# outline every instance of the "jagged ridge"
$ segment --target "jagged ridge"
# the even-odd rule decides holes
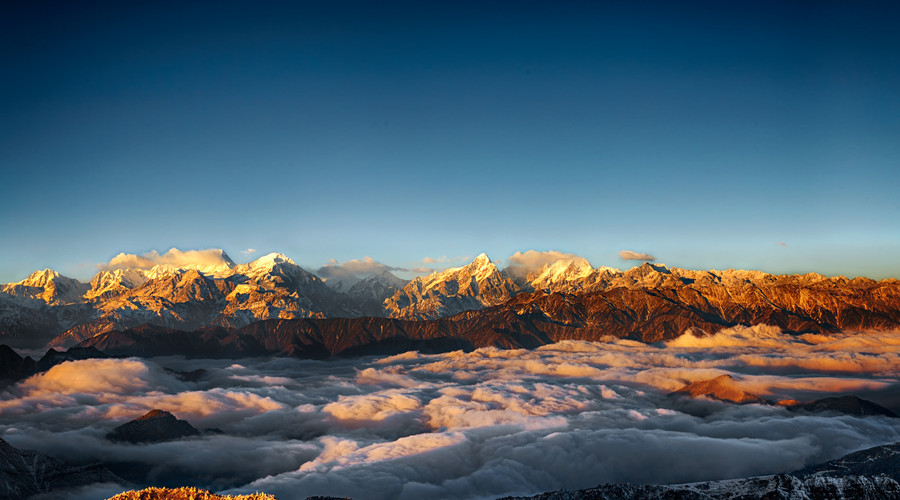
[[[563,326],[522,327],[526,332],[564,338],[587,338],[603,327],[607,334],[647,341],[670,339],[690,328],[711,332],[727,326],[766,323],[791,332],[832,332],[850,329],[900,329],[900,282],[892,279],[878,282],[864,278],[825,277],[817,274],[776,276],[756,271],[692,271],[648,263],[625,272],[605,267],[594,269],[583,259],[560,260],[529,271],[514,267],[501,270],[483,253],[466,266],[421,277],[407,283],[386,272],[360,279],[344,293],[333,290],[282,254],[270,254],[245,265],[223,264],[211,270],[157,266],[151,269],[121,269],[97,273],[88,288],[46,269],[17,284],[5,285],[0,296],[0,339],[13,345],[36,347],[58,334],[50,346],[68,347],[103,332],[133,328],[145,323],[180,330],[193,330],[210,326],[239,328],[259,320],[278,319],[384,317],[430,320],[462,314],[465,321],[472,321],[477,311],[507,306],[519,314],[543,315],[528,321],[556,323]],[[70,292],[85,290],[80,302],[72,302]],[[586,330],[575,335],[566,332],[574,328]],[[486,312],[487,317],[495,317],[497,312]]]

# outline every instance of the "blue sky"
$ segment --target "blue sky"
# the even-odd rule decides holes
[[[118,252],[143,253],[151,250],[223,248],[238,262],[269,251],[282,251],[306,268],[368,256],[393,266],[416,267],[427,257],[488,255],[503,260],[516,251],[553,249],[585,256],[596,266],[631,267],[616,255],[621,250],[648,252],[669,266],[900,277],[900,31],[900,7],[892,3],[682,2],[587,3],[335,2],[246,3],[21,2],[0,14],[0,169],[0,282],[16,281],[45,266],[84,280]]]

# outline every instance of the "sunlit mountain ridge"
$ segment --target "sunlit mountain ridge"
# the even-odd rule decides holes
[[[819,274],[779,275],[743,270],[688,270],[647,263],[625,271],[607,267],[593,268],[585,259],[566,254],[531,267],[513,265],[502,269],[484,253],[465,266],[434,272],[407,282],[386,270],[354,275],[351,287],[333,286],[280,253],[272,253],[245,264],[236,264],[223,251],[172,251],[153,259],[117,257],[86,284],[50,270],[37,271],[21,282],[3,285],[0,295],[0,342],[22,347],[70,347],[103,333],[147,325],[185,331],[207,328],[239,329],[263,320],[321,320],[326,337],[338,325],[328,321],[338,318],[393,318],[425,322],[420,325],[372,322],[398,338],[435,339],[454,335],[459,327],[469,330],[465,340],[478,348],[485,345],[532,346],[567,338],[587,340],[606,335],[652,341],[674,338],[690,328],[708,332],[736,325],[770,324],[794,332],[830,332],[848,330],[900,328],[900,282],[895,279],[828,277]],[[492,333],[504,328],[533,340],[502,339]],[[436,320],[452,317],[463,321],[449,331]],[[360,333],[351,327],[349,336]]]

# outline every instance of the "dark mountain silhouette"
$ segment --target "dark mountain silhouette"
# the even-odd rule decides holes
[[[92,347],[74,347],[65,351],[49,350],[41,359],[36,362],[30,357],[20,357],[11,347],[4,345],[0,345],[0,387],[19,381],[37,373],[44,372],[57,365],[67,361],[110,357]]]
[[[122,441],[136,444],[169,441],[200,434],[198,430],[186,421],[177,419],[172,413],[163,410],[155,409],[142,416],[117,427],[106,436],[113,441]]]
[[[5,344],[0,346],[0,387],[19,380],[28,376],[34,372],[36,367],[36,362],[30,357],[22,357],[11,348]]]
[[[858,397],[854,395],[848,395],[844,396],[823,398],[807,402],[785,402],[779,403],[793,411],[822,412],[834,412],[844,414],[860,416],[870,416],[879,415],[897,418],[897,415],[888,409],[873,402]]]
[[[105,466],[98,464],[79,464],[58,459],[37,452],[17,449],[0,438],[0,499],[23,499],[37,494],[60,491],[96,483],[116,483],[124,485],[129,484],[111,472]]]

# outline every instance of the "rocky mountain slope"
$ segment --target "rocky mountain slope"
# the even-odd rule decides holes
[[[763,398],[756,394],[744,391],[731,375],[724,374],[713,379],[694,382],[687,385],[672,393],[672,395],[682,395],[694,398],[701,397],[739,404],[760,403],[766,402]]]
[[[21,357],[15,350],[4,344],[0,344],[0,388],[38,373],[46,371],[56,365],[66,361],[109,357],[103,353],[93,348],[83,348],[75,347],[62,351],[51,349],[37,361],[28,356]]]
[[[806,402],[792,401],[782,401],[777,404],[785,406],[791,411],[804,412],[827,412],[860,416],[872,416],[877,415],[897,418],[898,416],[887,408],[870,401],[865,400],[853,395],[846,395],[846,396],[822,398]]]
[[[395,276],[387,271],[374,274],[356,281],[346,292],[353,307],[363,316],[377,317],[386,315],[384,303],[406,285],[408,281]]]
[[[896,481],[900,481],[900,442],[887,445],[879,446],[855,452],[825,463],[809,467],[793,473],[801,477],[818,476],[862,476],[885,475]]]
[[[474,310],[505,303],[520,290],[483,252],[469,264],[463,267],[450,269],[414,279],[383,303],[390,317],[409,319],[433,319],[448,316],[469,310]]]
[[[192,426],[189,422],[177,419],[172,413],[159,409],[155,409],[142,416],[118,426],[106,436],[108,440],[115,441],[121,441],[135,444],[168,441],[190,436],[199,435],[200,431]]]
[[[758,395],[744,390],[739,382],[730,375],[726,374],[707,380],[695,381],[669,394],[670,397],[682,397],[711,399],[734,404],[758,404],[782,406],[793,412],[841,415],[868,416],[884,416],[894,418],[899,418],[896,414],[879,404],[851,395],[824,398],[803,402],[791,399],[777,402],[766,400]]]
[[[96,483],[115,483],[126,485],[125,481],[115,475],[101,464],[76,464],[61,460],[33,451],[19,450],[0,438],[0,498],[9,499],[23,499],[43,493],[60,491]]]
[[[352,287],[342,292],[331,290],[323,281],[282,254],[269,254],[247,264],[237,265],[223,251],[218,263],[183,263],[178,267],[170,265],[156,265],[150,268],[122,268],[99,271],[87,285],[48,270],[36,272],[21,282],[4,285],[0,294],[0,341],[20,347],[41,347],[52,339],[51,347],[68,347],[101,332],[138,326],[144,323],[182,329],[194,329],[210,325],[240,327],[259,320],[281,318],[384,316],[385,312],[382,303],[407,282],[386,271],[357,279]]]
[[[194,356],[285,355],[320,358],[339,355],[398,352],[413,349],[471,349],[490,346],[505,348],[531,348],[564,340],[597,341],[609,335],[648,342],[675,338],[689,328],[710,333],[732,325],[766,323],[780,326],[788,332],[833,332],[841,328],[860,328],[869,321],[819,322],[803,310],[788,310],[770,305],[744,308],[729,301],[717,306],[696,290],[683,287],[679,289],[618,288],[579,295],[535,293],[522,293],[503,304],[475,311],[466,311],[450,317],[430,320],[402,320],[390,318],[340,318],[261,321],[238,329],[205,328],[190,332],[154,327],[105,332],[85,341],[81,345],[117,355],[164,355],[181,353]],[[885,325],[897,324],[900,314],[895,311],[881,315]],[[809,296],[813,292],[805,288],[804,295]],[[834,297],[823,293],[822,300]],[[867,319],[867,315],[855,316],[848,317]]]
[[[884,476],[813,477],[800,478],[789,475],[777,475],[742,479],[704,482],[680,485],[657,485],[611,484],[583,490],[550,492],[530,497],[507,497],[501,500],[689,500],[753,500],[757,499],[786,500],[831,500],[838,499],[887,500],[900,498],[900,485],[894,480]]]
[[[572,257],[531,269],[513,267],[501,270],[483,253],[463,267],[437,272],[406,282],[385,271],[356,279],[345,291],[336,291],[283,255],[273,253],[241,266],[224,257],[219,265],[174,267],[158,265],[148,269],[118,269],[99,272],[88,286],[45,269],[18,283],[4,285],[0,298],[0,342],[20,347],[71,346],[100,333],[124,330],[146,324],[187,331],[210,327],[240,328],[261,320],[323,319],[375,317],[428,321],[451,317],[478,331],[464,336],[476,346],[485,342],[489,321],[500,321],[491,328],[540,341],[503,340],[510,345],[533,344],[561,338],[589,339],[606,334],[650,342],[673,338],[690,328],[711,333],[727,326],[767,323],[789,332],[822,332],[900,328],[900,280],[875,281],[864,278],[827,277],[815,274],[777,276],[755,271],[690,271],[650,263],[625,271],[605,267],[594,269],[586,260]],[[405,332],[434,331],[436,326],[402,327]],[[397,336],[407,336],[393,327],[389,327]],[[345,335],[361,334],[353,329]]]
[[[765,476],[684,484],[664,485],[609,484],[578,491],[557,491],[529,497],[507,497],[502,500],[614,500],[661,500],[665,499],[702,500],[798,499],[811,500],[852,499],[883,500],[900,498],[900,442],[859,451],[831,461],[784,475]]]

